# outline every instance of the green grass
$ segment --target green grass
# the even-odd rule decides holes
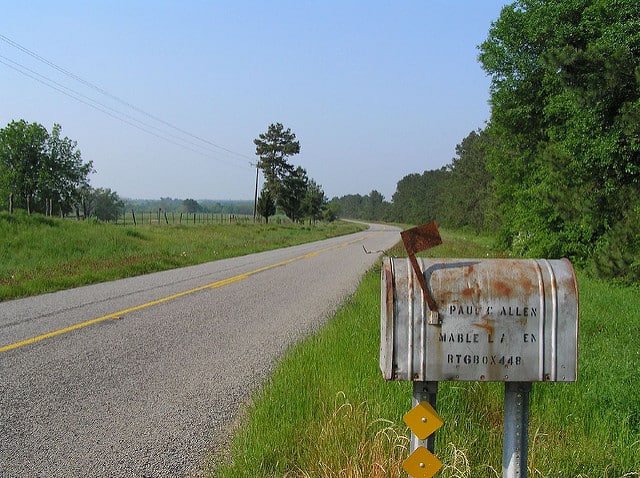
[[[389,477],[407,476],[400,467],[409,454],[408,431],[401,418],[411,407],[411,384],[404,382],[384,382],[378,369],[380,298],[379,266],[365,276],[358,290],[321,331],[291,349],[282,360],[270,379],[256,394],[231,444],[230,458],[224,461],[212,457],[209,475],[220,478],[246,476],[257,477]],[[615,286],[580,275],[579,380],[566,384],[534,383],[531,395],[529,454],[529,477],[640,477],[640,296],[637,288]],[[437,433],[436,454],[445,465],[437,477],[501,477],[503,402],[503,383],[442,382],[438,394],[438,411],[446,425]],[[496,255],[483,240],[473,240],[457,234],[443,233],[444,245],[430,251],[427,255],[442,257],[484,257]],[[388,255],[402,255],[401,248],[395,247]]]
[[[256,224],[249,222],[240,223],[210,224],[205,223],[187,224],[120,226],[92,221],[65,220],[18,212],[12,215],[2,211],[0,215],[0,301],[59,290],[67,288],[185,266],[323,239],[360,230],[364,227],[355,223],[338,222],[314,226],[291,224]]]
[[[216,467],[209,475],[219,477],[406,477],[401,467],[409,452],[408,431],[401,418],[411,406],[411,383],[383,381],[378,367],[380,300],[379,265],[364,277],[359,289],[321,331],[290,349],[266,384],[257,392],[231,444],[230,459],[210,458]],[[578,382],[566,384],[534,383],[531,396],[529,474],[533,477],[623,478],[640,476],[640,289],[598,281],[579,273],[580,313]],[[118,226],[0,212],[0,296],[2,300],[281,247],[351,232],[360,226],[344,223],[317,226],[245,224],[204,224]],[[443,382],[438,391],[438,411],[446,423],[437,434],[436,453],[445,465],[439,477],[501,477],[503,385],[498,383]],[[486,239],[442,231],[444,244],[424,254],[434,257],[499,257]],[[405,255],[399,245],[387,255]]]

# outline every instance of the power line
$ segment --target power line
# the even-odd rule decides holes
[[[117,110],[55,81],[33,70],[0,54],[0,63],[28,77],[73,99],[97,110],[113,118],[163,140],[184,148],[201,155],[239,167],[239,163],[225,160],[216,156],[219,152],[211,150],[197,143],[185,140],[185,139],[144,122],[132,116]],[[155,129],[158,133],[151,131],[146,128]],[[164,135],[167,135],[173,139],[169,139]],[[193,149],[193,147],[202,149],[200,150]]]
[[[225,152],[246,159],[253,160],[253,158],[241,153],[236,152],[209,140],[193,134],[142,109],[69,71],[1,34],[0,35],[0,40],[58,71],[84,85],[132,110],[166,126],[182,134]],[[21,70],[6,63],[2,62],[4,64],[15,70],[67,95],[74,99],[94,108],[110,116],[115,117],[113,115],[94,105],[86,102],[77,97],[70,94],[42,81],[37,79]],[[110,110],[115,111],[114,109],[100,103],[70,89],[13,61],[9,60],[20,67],[33,73],[78,95],[86,98],[90,101]],[[117,114],[130,118],[146,126],[161,131],[160,129],[150,125],[123,113],[117,112]],[[157,137],[161,137],[156,134],[146,130],[121,118],[115,118],[122,121]],[[163,137],[160,138],[172,142],[174,142]],[[180,140],[185,141],[181,137]],[[173,135],[163,132],[165,134]]]

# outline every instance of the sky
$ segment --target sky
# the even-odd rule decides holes
[[[84,162],[93,161],[92,187],[109,188],[123,198],[253,199],[256,177],[254,140],[273,123],[281,123],[295,134],[302,150],[288,161],[306,169],[308,176],[321,185],[328,199],[349,194],[365,195],[376,189],[390,202],[398,182],[406,175],[444,167],[455,157],[455,147],[472,131],[484,127],[490,116],[489,79],[478,62],[478,49],[507,0],[370,0],[366,1],[248,0],[179,0],[35,1],[5,2],[0,20],[0,127],[19,119],[51,129],[55,123],[62,125],[62,135],[76,141]]]

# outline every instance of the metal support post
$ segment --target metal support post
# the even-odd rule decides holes
[[[438,381],[413,381],[413,389],[412,408],[424,401],[428,402],[436,410],[436,401],[438,386]],[[434,453],[435,437],[435,433],[423,440],[418,439],[413,432],[411,435],[411,452],[415,451],[420,446],[427,448],[432,453]]]
[[[529,405],[529,394],[531,390],[531,382],[505,382],[504,417],[504,430],[502,474],[503,478],[527,478],[528,437]]]

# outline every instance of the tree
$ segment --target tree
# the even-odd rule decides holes
[[[30,214],[33,198],[38,190],[38,178],[39,172],[45,162],[48,133],[44,127],[36,123],[29,124],[23,120],[13,121],[0,131],[0,179],[4,194],[12,194],[14,206],[25,208]]]
[[[283,178],[280,190],[280,194],[279,205],[288,217],[295,222],[300,220],[303,215],[303,201],[307,191],[308,180],[306,170],[299,166]]]
[[[367,199],[365,207],[365,219],[372,220],[383,220],[385,213],[385,205],[384,196],[376,190],[372,190],[366,198]]]
[[[436,170],[424,171],[422,175],[414,174],[407,175],[397,183],[396,191],[392,197],[393,203],[393,215],[396,220],[414,224],[420,224],[435,220],[442,223],[445,216],[445,212],[448,207],[443,194],[447,191],[447,182],[451,173],[444,168]]]
[[[473,131],[456,146],[457,155],[448,166],[447,187],[443,190],[442,201],[446,206],[442,216],[439,220],[448,227],[457,228],[469,227],[478,232],[490,229],[495,222],[495,215],[493,211],[493,179],[486,166],[486,149],[489,139],[489,135],[483,131]]]
[[[335,198],[333,201],[337,202],[339,207],[338,208],[342,217],[350,218],[355,219],[360,219],[364,218],[363,211],[363,206],[362,206],[364,198],[359,194],[349,194],[339,198]]]
[[[271,192],[277,203],[281,200],[281,186],[286,177],[294,172],[294,167],[288,163],[287,158],[300,152],[300,144],[296,140],[296,136],[288,127],[286,131],[281,123],[270,124],[266,133],[260,134],[258,138],[253,141],[256,146],[256,153],[259,157],[258,168],[262,170],[264,175],[266,188]]]
[[[491,78],[491,119],[487,131],[493,138],[487,152],[487,166],[494,176],[503,222],[502,234],[504,241],[515,253],[550,257],[567,256],[581,261],[590,255],[600,240],[626,228],[614,227],[619,221],[640,220],[629,211],[640,187],[640,40],[638,33],[639,4],[636,0],[594,0],[588,1],[520,0],[503,8],[500,17],[491,28],[487,39],[480,47],[480,61]]]
[[[384,196],[376,190],[372,190],[369,194],[364,196],[357,194],[346,195],[332,200],[334,210],[337,215],[338,210],[341,216],[355,219],[374,220],[380,221],[385,220],[392,220],[392,206],[389,202],[385,201]]]
[[[328,202],[323,209],[323,219],[328,222],[332,222],[336,220],[340,215],[341,209],[340,205],[340,201],[337,197]]]
[[[201,205],[195,200],[193,199],[186,199],[182,201],[182,205],[181,208],[183,212],[188,213],[194,213],[201,212],[203,209]]]
[[[275,201],[270,191],[264,186],[257,201],[257,211],[260,216],[264,217],[266,224],[269,220],[269,217],[274,215],[276,212],[276,206]]]
[[[116,192],[108,188],[104,189],[102,188],[93,189],[93,202],[94,206],[93,215],[98,219],[104,221],[114,221],[118,216],[118,211],[124,209],[124,204]]]
[[[41,124],[21,121],[13,121],[0,131],[0,189],[3,195],[12,195],[16,207],[22,207],[29,211],[49,212],[47,205],[54,201],[58,204],[61,213],[70,211],[75,200],[75,193],[82,186],[88,183],[88,175],[93,171],[91,162],[83,163],[76,143],[65,137],[61,138],[61,127],[55,123],[51,135]]]
[[[76,215],[77,219],[85,219],[89,218],[91,213],[95,210],[95,191],[87,184],[86,184],[79,187],[76,191],[75,199],[76,199],[75,205]]]
[[[306,192],[303,201],[303,213],[310,218],[314,223],[321,217],[327,202],[324,192],[321,186],[312,179],[308,181]]]
[[[60,138],[62,129],[60,125],[54,124],[52,131],[48,138],[47,147],[48,153],[45,157],[44,167],[40,169],[39,178],[41,200],[54,199],[58,202],[62,213],[71,211],[78,190],[83,186],[88,185],[88,175],[93,171],[91,162],[82,163],[81,153],[77,148],[77,143],[66,137]]]

